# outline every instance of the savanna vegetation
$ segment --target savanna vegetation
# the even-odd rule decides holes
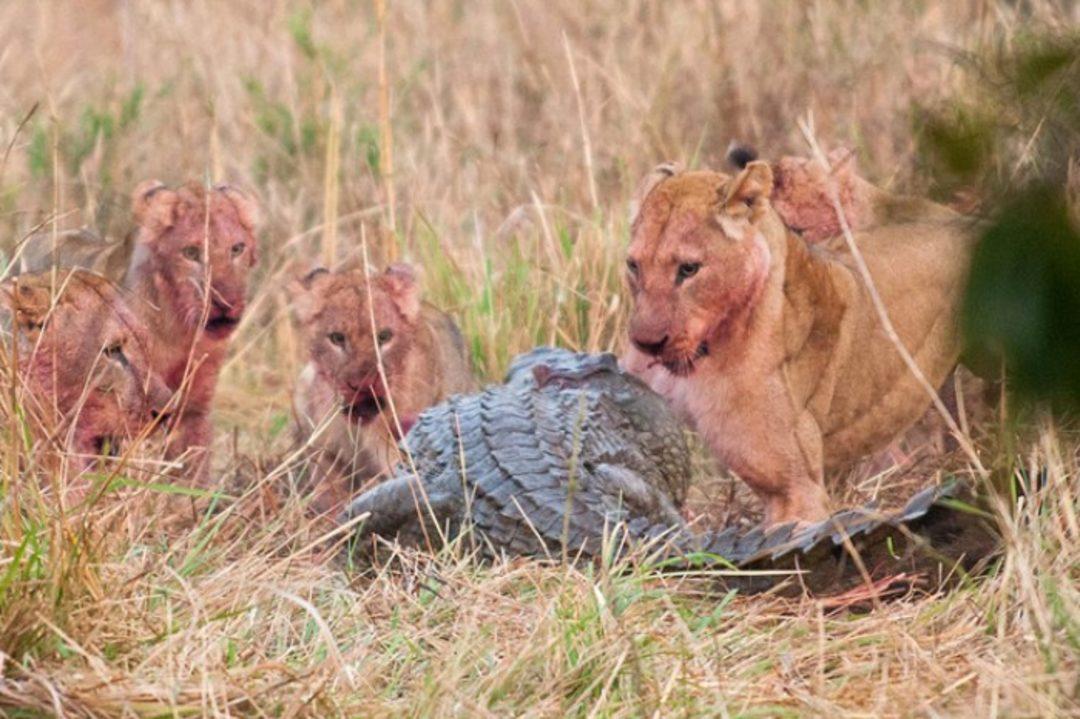
[[[1076,370],[1078,131],[1078,6],[1049,0],[623,1],[437,0],[217,1],[45,0],[0,3],[0,267],[8,267],[27,234],[86,226],[119,240],[131,229],[129,193],[142,179],[228,181],[250,189],[261,203],[260,267],[216,397],[213,488],[196,492],[168,478],[152,440],[97,476],[91,500],[75,507],[62,500],[71,465],[22,433],[9,366],[0,369],[0,711],[11,716],[736,716],[1080,716],[1080,440],[1067,414]],[[765,157],[811,154],[808,141],[855,149],[861,173],[884,187],[933,197],[986,217],[990,231],[965,319],[981,368],[1018,367],[1019,386],[962,421],[974,458],[919,434],[833,491],[854,501],[956,475],[975,481],[1005,550],[985,575],[938,593],[929,579],[902,595],[783,598],[718,592],[709,573],[657,576],[628,566],[575,568],[524,561],[482,564],[455,546],[435,556],[404,551],[374,570],[342,558],[342,537],[306,514],[289,429],[290,387],[304,360],[284,289],[289,279],[320,264],[408,259],[421,267],[428,298],[457,317],[481,377],[497,381],[514,354],[545,342],[591,351],[618,349],[624,340],[627,299],[622,279],[628,200],[639,178],[662,159],[721,169],[729,141],[751,141]],[[759,512],[751,496],[702,457],[691,504],[704,522],[752,522]]]

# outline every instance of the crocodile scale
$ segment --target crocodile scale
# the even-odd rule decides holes
[[[688,527],[679,512],[688,491],[691,458],[683,425],[659,396],[620,368],[613,354],[585,354],[540,347],[515,359],[505,382],[475,394],[455,396],[423,413],[404,441],[409,457],[390,479],[358,496],[348,506],[339,521],[357,523],[358,546],[366,546],[375,535],[407,545],[435,547],[465,532],[481,555],[593,559],[645,546],[646,554],[668,566],[711,564],[729,568],[784,571],[732,573],[739,586],[764,589],[796,572],[827,589],[848,575],[910,570],[915,552],[927,546],[970,564],[990,551],[991,537],[946,501],[957,491],[955,483],[931,487],[913,496],[901,510],[884,515],[871,507],[842,511],[815,525],[697,532]],[[849,561],[854,549],[870,561]]]

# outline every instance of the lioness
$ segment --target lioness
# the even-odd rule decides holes
[[[419,284],[412,266],[396,263],[370,279],[360,270],[327,271],[321,268],[290,284],[293,310],[306,341],[310,359],[298,378],[294,399],[294,428],[299,442],[309,442],[316,451],[314,508],[321,512],[339,509],[345,500],[365,482],[389,471],[397,458],[397,441],[408,431],[421,411],[451,395],[476,388],[462,334],[448,315],[422,301]]]
[[[253,200],[232,186],[218,185],[209,190],[195,181],[174,189],[154,180],[141,183],[133,193],[132,206],[136,229],[125,243],[105,243],[87,231],[62,233],[56,242],[47,233],[33,239],[23,253],[23,267],[34,270],[54,265],[110,271],[123,267],[123,284],[141,300],[133,305],[151,333],[150,354],[154,368],[180,397],[169,434],[168,457],[175,458],[186,455],[187,474],[198,483],[205,483],[208,475],[208,450],[211,440],[210,410],[220,368],[226,356],[230,336],[242,317],[246,303],[248,277],[257,260],[255,233],[257,208]]]
[[[5,364],[14,368],[25,392],[19,400],[37,435],[65,437],[65,447],[77,457],[80,468],[87,468],[105,449],[116,450],[122,440],[130,438],[156,420],[161,421],[173,394],[150,366],[147,330],[112,283],[90,272],[79,270],[69,272],[20,275],[0,285],[0,315],[3,327],[12,334],[3,341]]]
[[[627,260],[627,278],[634,301],[624,364],[684,412],[702,434],[718,458],[745,480],[764,501],[767,522],[808,521],[827,517],[828,503],[822,475],[883,447],[922,415],[930,401],[882,330],[868,292],[845,245],[812,246],[787,227],[769,203],[775,180],[768,164],[754,160],[734,178],[714,171],[675,173],[663,166],[642,182]],[[856,240],[897,331],[930,382],[938,386],[956,363],[959,351],[955,320],[970,248],[970,234],[962,217],[924,201],[926,221],[912,210],[907,221],[874,226],[856,233]]]

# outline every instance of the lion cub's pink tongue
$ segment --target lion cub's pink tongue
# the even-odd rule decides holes
[[[400,440],[409,433],[409,432],[416,423],[418,419],[418,415],[411,415],[405,416],[399,418],[401,430],[401,434],[399,436],[395,425],[394,431],[396,438]]]

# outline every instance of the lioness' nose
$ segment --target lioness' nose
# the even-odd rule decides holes
[[[662,353],[668,341],[669,337],[665,334],[661,339],[652,342],[635,337],[631,337],[634,346],[643,352],[652,356],[656,356]]]

